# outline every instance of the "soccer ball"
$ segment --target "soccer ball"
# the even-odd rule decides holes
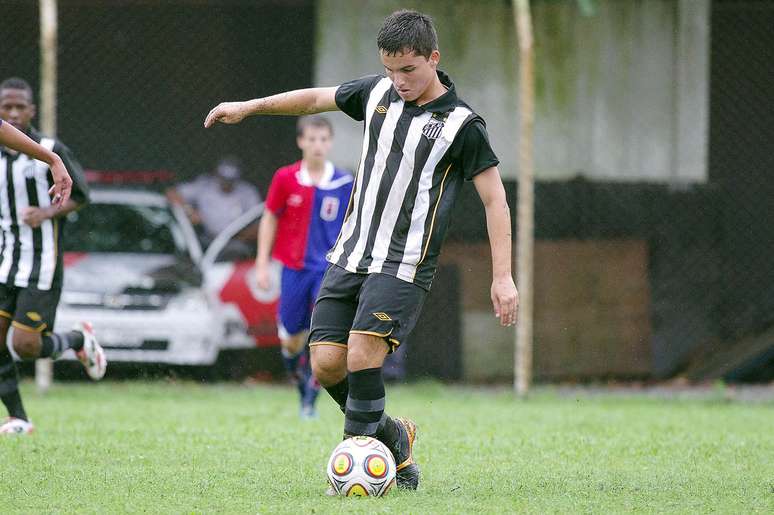
[[[333,451],[329,459],[326,471],[330,485],[341,496],[372,496],[377,497],[385,495],[395,483],[396,467],[394,459],[390,451],[379,441],[373,438],[365,436],[356,436],[342,441]]]

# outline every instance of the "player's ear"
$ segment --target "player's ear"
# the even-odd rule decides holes
[[[437,49],[432,51],[430,56],[429,58],[430,64],[433,68],[437,67],[440,61],[440,57],[441,57],[439,50],[438,51]]]
[[[37,108],[36,104],[32,104],[30,105],[31,117],[33,118],[36,116],[37,112]]]

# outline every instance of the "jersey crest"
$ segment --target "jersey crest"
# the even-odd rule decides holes
[[[439,138],[445,125],[446,117],[447,116],[443,115],[433,114],[430,120],[425,125],[422,130],[422,134],[431,140],[435,140]]]
[[[330,196],[324,196],[321,203],[320,214],[320,218],[326,221],[333,221],[337,219],[340,203],[339,198]]]

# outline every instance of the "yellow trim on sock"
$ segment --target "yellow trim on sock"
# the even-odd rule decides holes
[[[13,319],[13,315],[5,311],[1,310],[0,311],[0,316],[5,317],[3,318]]]

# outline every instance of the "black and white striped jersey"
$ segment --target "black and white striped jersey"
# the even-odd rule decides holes
[[[389,79],[383,76],[369,76],[343,84],[336,91],[336,103],[340,109],[354,119],[365,123],[362,152],[346,217],[336,244],[327,257],[329,261],[354,273],[385,273],[429,290],[436,269],[438,255],[449,222],[454,201],[462,183],[499,162],[491,148],[483,119],[457,97],[454,85],[446,74],[438,71],[439,79],[448,89],[444,95],[422,106],[401,99]]]
[[[62,275],[61,236],[63,220],[47,219],[38,227],[34,228],[22,222],[24,210],[33,207],[47,208],[52,204],[48,191],[54,183],[48,165],[25,155],[0,147],[0,284],[44,290],[61,287]],[[31,139],[52,150],[61,157],[73,181],[72,200],[80,204],[87,202],[88,193],[82,168],[67,147],[52,138],[43,137],[33,129],[26,133]]]

